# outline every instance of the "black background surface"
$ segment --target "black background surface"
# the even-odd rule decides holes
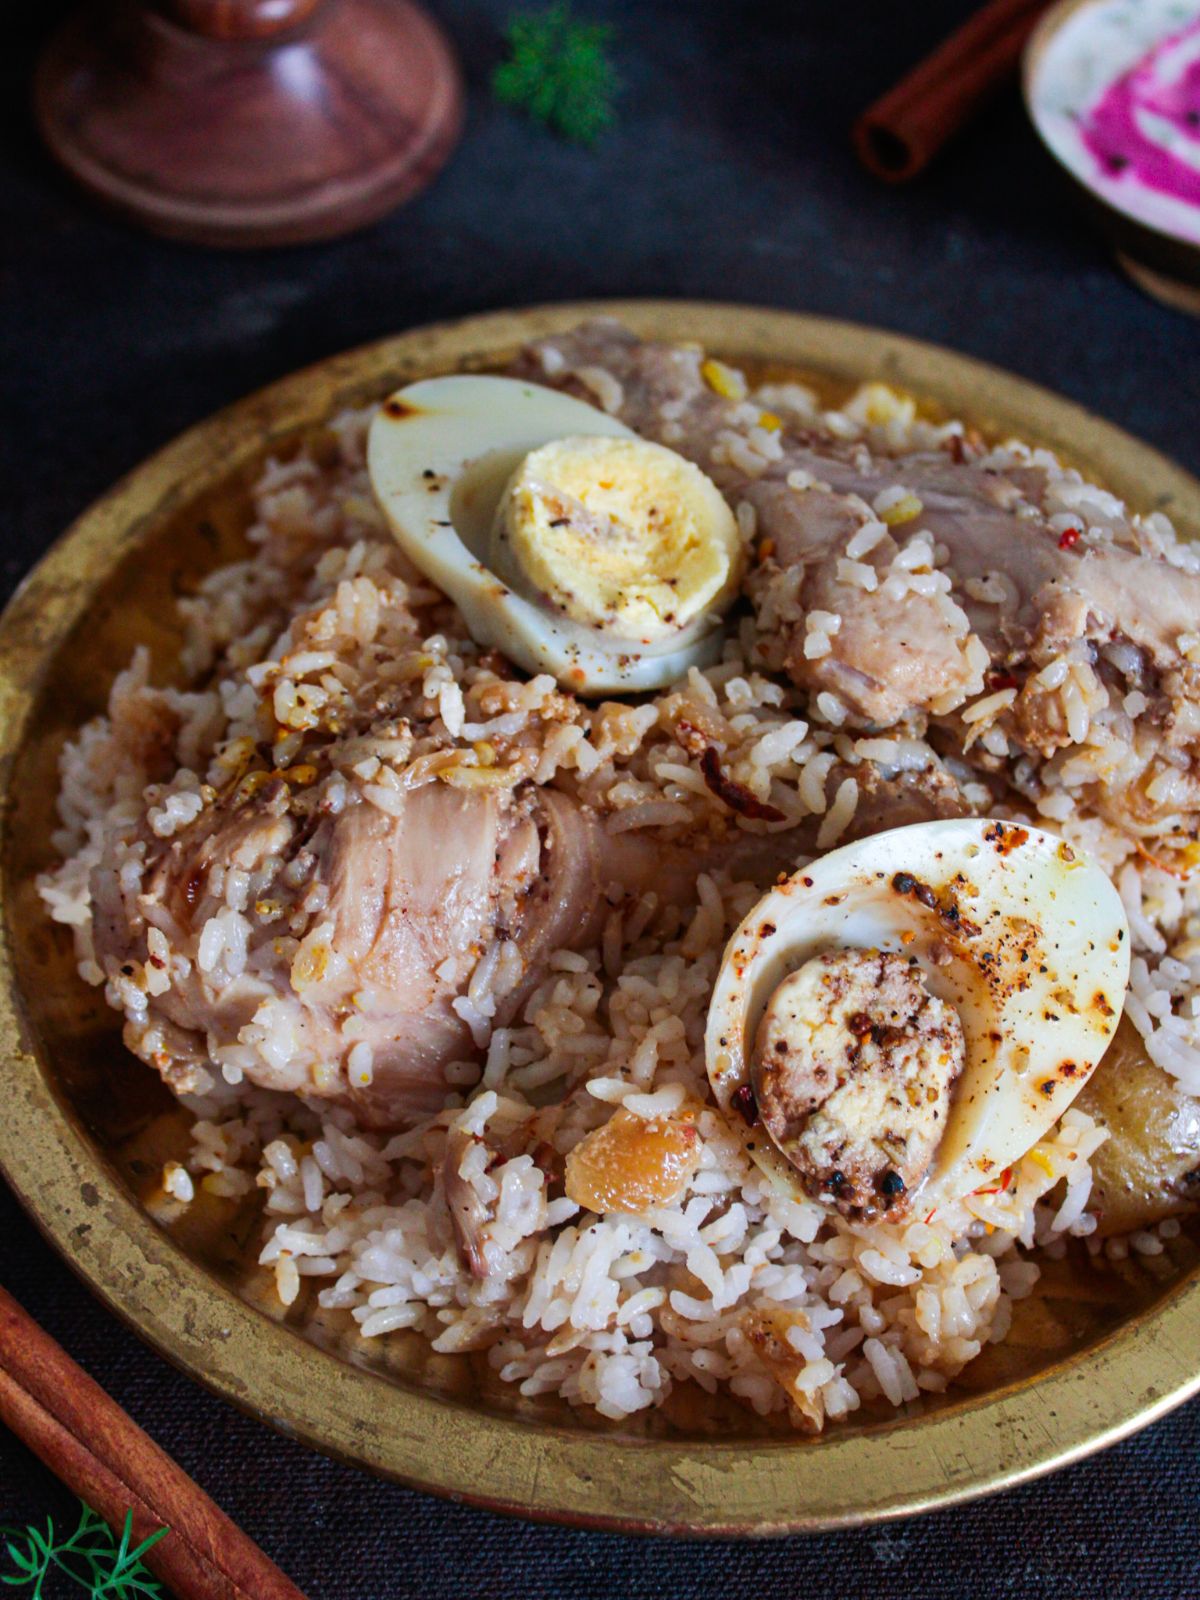
[[[62,4],[10,8],[0,60],[0,112],[7,148],[0,179],[0,589],[6,594],[65,524],[116,478],[183,427],[267,381],[343,348],[438,317],[543,299],[646,294],[736,299],[876,322],[979,355],[1064,392],[1200,470],[1200,325],[1153,304],[1125,282],[1081,220],[1010,96],[920,185],[899,195],[876,187],[855,168],[844,134],[855,113],[967,10],[961,0],[824,0],[578,5],[619,25],[621,124],[594,154],[565,146],[491,105],[485,92],[507,0],[434,4],[463,54],[471,97],[465,141],[432,191],[371,231],[331,245],[254,255],[202,253],[143,237],[93,211],[44,160],[27,121],[27,77],[36,44]],[[674,1544],[521,1524],[391,1487],[308,1453],[215,1401],[142,1346],[75,1283],[0,1186],[0,1280],[317,1600],[386,1600],[390,1597],[513,1597],[860,1596],[939,1600],[1199,1596],[1200,1405],[1193,1404],[1102,1456],[991,1501],[885,1527],[755,1546]],[[0,1521],[71,1512],[68,1496],[11,1437],[0,1431]]]

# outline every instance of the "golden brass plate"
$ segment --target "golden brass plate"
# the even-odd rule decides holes
[[[187,1373],[269,1424],[339,1458],[442,1494],[528,1515],[633,1530],[766,1535],[912,1513],[1005,1486],[1076,1458],[1150,1421],[1200,1387],[1200,1247],[1186,1230],[1165,1255],[1110,1270],[1055,1263],[1006,1342],[985,1352],[948,1396],[903,1419],[866,1416],[815,1441],[774,1434],[747,1414],[681,1389],[666,1413],[614,1428],[547,1401],[527,1402],[465,1358],[436,1357],[416,1338],[363,1342],[300,1302],[284,1315],[257,1269],[244,1266],[256,1218],[206,1197],[172,1219],[155,1188],[156,1167],[184,1144],[183,1118],[153,1074],[122,1051],[117,1020],[75,976],[69,944],[41,913],[34,877],[51,860],[56,759],[64,737],[103,705],[111,679],[143,641],[166,672],[178,638],[173,598],[238,549],[249,511],[247,489],[264,457],[319,439],[327,416],[423,375],[502,364],[525,338],[563,329],[597,310],[618,314],[639,332],[700,341],[730,360],[814,378],[834,395],[865,375],[883,378],[992,431],[1013,431],[1056,448],[1140,508],[1162,507],[1192,536],[1200,534],[1200,484],[1147,447],[1053,395],[979,363],[890,334],[788,313],[688,302],[627,302],[508,312],[415,331],[324,362],[224,411],[164,448],[82,516],[29,577],[0,623],[0,1050],[6,1071],[0,1166],[47,1237],[114,1312]]]

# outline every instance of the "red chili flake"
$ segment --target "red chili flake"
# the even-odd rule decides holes
[[[1079,528],[1068,528],[1061,533],[1058,542],[1059,549],[1066,550],[1071,548],[1083,537],[1083,530]]]
[[[753,1087],[748,1083],[744,1083],[735,1090],[731,1097],[731,1105],[748,1125],[753,1127],[758,1119],[758,1109]]]
[[[1014,1170],[1010,1165],[1004,1169],[995,1185],[978,1189],[974,1192],[982,1197],[1006,1192]]]
[[[923,1220],[926,1225],[932,1222],[933,1219],[936,1214],[936,1207],[927,1214]]]
[[[1006,856],[1026,842],[1029,837],[1028,830],[1012,825],[997,822],[985,831],[985,839],[993,844],[998,854]]]
[[[1006,672],[993,672],[988,675],[986,680],[988,689],[995,692],[1019,687],[1019,680],[1014,674]]]

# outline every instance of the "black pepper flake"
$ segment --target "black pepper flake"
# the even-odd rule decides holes
[[[889,1170],[882,1177],[879,1183],[880,1192],[888,1198],[893,1199],[905,1193],[906,1186],[901,1176],[893,1170]]]
[[[930,909],[938,909],[937,898],[932,888],[907,872],[897,872],[892,879],[892,887],[899,894],[910,895]]]

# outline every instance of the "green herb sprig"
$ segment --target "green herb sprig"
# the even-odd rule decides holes
[[[519,110],[573,142],[590,146],[613,124],[617,76],[607,51],[613,33],[610,25],[577,21],[565,0],[540,13],[522,12],[512,16],[504,32],[509,57],[495,68],[492,83],[494,95],[503,104]]]
[[[95,1600],[164,1600],[164,1593],[157,1579],[144,1567],[141,1557],[169,1531],[162,1527],[132,1548],[132,1510],[127,1515],[119,1542],[104,1520],[83,1502],[78,1527],[66,1539],[58,1539],[52,1517],[47,1517],[45,1531],[35,1526],[0,1528],[12,1570],[0,1575],[2,1584],[25,1591],[26,1600],[46,1600],[43,1587],[52,1572],[60,1573]]]

